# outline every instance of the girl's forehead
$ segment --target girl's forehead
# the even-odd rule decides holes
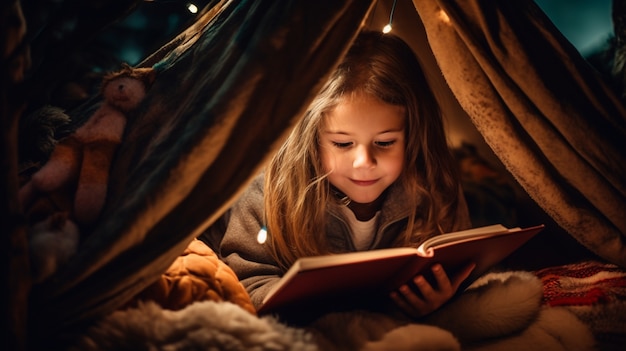
[[[369,104],[384,105],[389,106],[393,108],[404,109],[404,106],[390,103],[385,99],[371,92],[363,90],[358,90],[346,93],[345,93],[335,98],[333,104],[329,110],[331,111],[341,106],[346,105]]]
[[[325,114],[322,125],[322,129],[326,132],[348,133],[354,130],[362,130],[395,131],[404,129],[406,121],[404,107],[386,103],[376,97],[369,95],[360,95],[340,100],[336,106]]]

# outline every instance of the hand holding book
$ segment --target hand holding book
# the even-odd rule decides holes
[[[448,276],[441,264],[437,263],[431,267],[431,271],[434,278],[432,282],[428,280],[421,274],[419,274],[406,283],[390,293],[390,297],[402,311],[412,318],[419,318],[436,310],[449,300],[458,290],[462,282],[466,280],[476,266],[473,262],[469,264],[457,274],[451,277]]]
[[[453,277],[454,283],[459,285],[461,291],[477,278],[512,253],[542,230],[544,225],[522,228],[509,229],[501,225],[493,225],[458,232],[439,235],[426,241],[417,249],[408,247],[384,249],[331,255],[299,258],[285,274],[280,281],[265,298],[257,313],[262,314],[278,312],[306,303],[328,299],[350,298],[365,292],[373,294],[388,294],[420,275],[432,283],[438,280],[432,276],[431,267],[437,263],[441,264],[448,277]],[[472,264],[476,265],[466,279],[461,279],[466,275],[465,270]]]

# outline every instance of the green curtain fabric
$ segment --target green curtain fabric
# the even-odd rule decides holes
[[[193,238],[220,215],[240,190],[254,175],[319,88],[321,83],[342,56],[362,26],[362,22],[372,8],[373,1],[348,0],[302,1],[245,0],[236,2],[222,1],[187,31],[143,63],[158,70],[157,80],[148,93],[147,109],[127,125],[125,140],[118,150],[118,158],[111,172],[111,194],[102,218],[93,232],[89,233],[76,256],[50,279],[32,290],[30,311],[33,330],[49,335],[113,311],[161,275]]]

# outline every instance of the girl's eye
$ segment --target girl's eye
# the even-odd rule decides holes
[[[335,142],[333,141],[332,143],[335,147],[340,148],[347,148],[351,146],[352,144],[352,142]]]
[[[395,145],[396,140],[392,140],[390,141],[376,141],[375,144],[380,147],[385,148],[392,146],[394,143]]]

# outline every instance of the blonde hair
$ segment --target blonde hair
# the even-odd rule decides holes
[[[406,43],[396,36],[374,32],[362,32],[351,47],[343,61],[334,72],[292,131],[290,135],[267,167],[265,177],[265,218],[269,236],[270,252],[283,268],[288,267],[299,257],[330,253],[325,231],[327,218],[326,210],[331,201],[337,201],[323,171],[318,148],[318,137],[325,115],[334,108],[343,97],[364,93],[390,104],[404,107],[406,112],[406,135],[405,168],[398,181],[406,193],[414,194],[409,205],[415,209],[409,218],[406,230],[395,241],[394,246],[414,246],[426,238],[448,230],[455,215],[460,191],[458,176],[446,140],[440,110],[414,53]]]

